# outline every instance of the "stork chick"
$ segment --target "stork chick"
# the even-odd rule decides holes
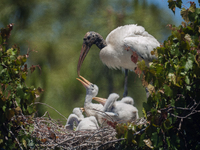
[[[110,118],[106,116],[108,115],[109,116],[115,121],[119,123],[125,123],[135,121],[139,118],[138,113],[138,112],[137,108],[132,105],[126,103],[122,101],[116,101],[119,97],[119,95],[115,93],[111,93],[107,99],[107,100],[103,98],[95,97],[92,99],[99,102],[104,105],[103,110],[104,113],[101,114],[107,119],[109,119]]]
[[[98,104],[92,103],[92,98],[96,96],[98,93],[98,86],[92,83],[91,83],[83,77],[82,76],[78,76],[81,77],[76,79],[79,80],[83,85],[86,89],[86,95],[85,99],[84,106],[85,113],[87,117],[92,116],[96,117],[96,118],[101,125],[103,122],[102,117],[99,113],[98,111],[102,111],[103,107],[103,105],[102,104]]]
[[[69,116],[67,122],[65,126],[66,129],[71,129],[72,131],[74,127],[74,123],[75,123],[77,127],[76,126],[76,131],[89,130],[94,130],[99,128],[99,126],[95,117],[94,116],[86,117],[85,119],[82,113],[84,109],[80,108],[74,108],[73,110],[73,114],[69,114],[71,115]]]

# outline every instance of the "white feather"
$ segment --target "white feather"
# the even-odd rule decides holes
[[[132,25],[124,25],[126,26],[122,26],[115,29],[109,33],[106,39],[107,46],[103,48],[100,52],[100,58],[104,64],[111,68],[117,69],[122,68],[128,69],[130,70],[134,70],[137,65],[131,59],[131,55],[135,52],[136,52],[138,56],[138,60],[140,60],[144,59],[146,63],[147,64],[157,57],[153,56],[155,55],[151,55],[151,51],[155,48],[159,46],[160,46],[159,42],[151,35],[147,32],[145,30],[142,26]]]

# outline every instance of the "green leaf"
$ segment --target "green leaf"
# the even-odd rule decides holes
[[[195,12],[196,8],[196,6],[194,4],[190,6],[189,9],[190,12]]]
[[[27,76],[26,73],[23,73],[21,76],[21,78],[25,81]]]
[[[34,111],[33,106],[29,106],[27,109],[29,114],[32,114]]]
[[[181,13],[182,18],[186,21],[184,22],[187,22],[188,24],[189,20],[188,13],[188,9],[182,8]]]
[[[168,0],[168,6],[173,12],[175,15],[175,1],[172,0]]]
[[[185,80],[186,84],[190,84],[190,78],[187,76],[185,76]]]
[[[27,149],[27,143],[25,139],[22,139],[23,146]]]
[[[191,22],[194,22],[195,21],[196,13],[188,12],[188,17]]]
[[[173,90],[170,88],[171,87],[165,84],[164,87],[164,92],[167,96],[171,97],[173,94]]]
[[[17,87],[16,94],[22,99],[24,99],[24,93],[22,88],[21,87]]]
[[[153,147],[157,148],[161,146],[163,142],[162,141],[162,140],[157,132],[153,132],[155,133],[152,133],[151,139],[153,146]]]
[[[168,148],[172,147],[169,145],[171,145],[170,138],[168,137],[166,137],[167,144]]]
[[[2,108],[2,109],[5,113],[6,108],[5,104]]]
[[[198,16],[200,13],[200,8],[196,8],[195,12]]]
[[[193,68],[194,57],[195,56],[190,53],[186,63],[185,66],[185,71],[189,71],[188,70]]]
[[[176,6],[179,8],[181,8],[182,4],[182,0],[176,0]]]

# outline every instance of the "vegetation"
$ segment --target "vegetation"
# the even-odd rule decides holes
[[[29,70],[33,72],[36,66],[32,66],[28,68],[27,64],[25,64],[29,55],[30,50],[24,55],[19,55],[21,49],[17,45],[13,45],[12,48],[7,49],[7,42],[11,34],[11,30],[13,29],[13,24],[9,24],[6,28],[2,28],[0,32],[0,85],[0,127],[0,147],[5,149],[9,149],[22,147],[27,148],[27,144],[30,144],[31,138],[29,134],[25,134],[26,131],[29,132],[29,128],[32,123],[32,116],[35,111],[34,105],[29,105],[35,101],[36,97],[38,97],[43,90],[40,88],[28,87],[25,83],[27,75]],[[29,115],[28,118],[23,115]],[[19,143],[23,143],[22,145]]]
[[[164,44],[151,53],[158,56],[158,59],[153,62],[149,68],[146,68],[143,61],[139,62],[140,69],[145,72],[145,85],[151,84],[155,87],[151,92],[151,96],[149,97],[147,102],[144,102],[144,113],[148,123],[142,126],[135,126],[134,130],[126,125],[122,125],[116,128],[120,137],[126,137],[127,139],[124,145],[124,149],[130,146],[134,146],[138,149],[182,149],[199,149],[200,147],[199,143],[200,133],[199,127],[200,123],[199,119],[200,115],[200,98],[199,100],[200,92],[200,8],[196,8],[196,4],[194,2],[190,2],[191,6],[187,9],[182,7],[181,15],[184,20],[180,26],[176,27],[172,25],[168,25],[172,33],[165,42]],[[169,1],[169,7],[175,14],[175,7],[181,8],[182,4],[182,0],[173,1]],[[123,128],[127,128],[127,130],[123,130]]]

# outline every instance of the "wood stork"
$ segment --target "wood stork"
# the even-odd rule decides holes
[[[119,95],[115,93],[111,93],[107,99],[107,100],[103,98],[95,97],[93,99],[103,104],[104,105],[103,110],[103,112],[106,112],[101,114],[105,117],[105,118],[109,120],[109,117],[107,117],[107,115],[110,116],[115,121],[119,123],[123,123],[135,121],[139,118],[138,113],[138,112],[137,108],[132,105],[125,103],[121,101],[116,101],[119,97]]]
[[[69,116],[67,122],[65,126],[66,129],[70,129],[73,130],[73,126],[75,122],[77,126],[76,128],[76,131],[87,130],[94,130],[99,128],[99,126],[95,117],[93,116],[88,117],[84,118],[83,113],[82,115],[83,109],[79,108],[74,108],[73,110],[73,114],[69,114],[71,115]]]
[[[151,35],[146,31],[145,31],[144,27],[131,24],[132,25],[127,25],[119,27],[110,32],[106,38],[106,40],[104,40],[102,36],[98,33],[91,31],[86,33],[83,39],[83,43],[78,63],[77,70],[78,75],[80,75],[80,69],[83,62],[86,56],[89,51],[90,47],[94,44],[100,49],[100,51],[99,55],[102,62],[110,68],[118,69],[121,68],[125,69],[125,77],[124,92],[123,97],[127,96],[127,83],[128,69],[133,71],[136,69],[138,60],[140,61],[143,59],[148,67],[149,62],[152,62],[153,59],[157,59],[155,55],[151,55],[151,51],[155,48],[160,46],[160,43]]]
[[[84,104],[84,108],[86,116],[95,116],[100,124],[104,123],[103,122],[102,117],[98,112],[98,111],[102,111],[103,107],[103,105],[102,104],[98,104],[92,103],[92,98],[96,96],[98,93],[98,86],[94,84],[91,83],[83,77],[82,76],[78,76],[81,77],[76,79],[79,80],[83,85],[86,89],[86,95]]]

